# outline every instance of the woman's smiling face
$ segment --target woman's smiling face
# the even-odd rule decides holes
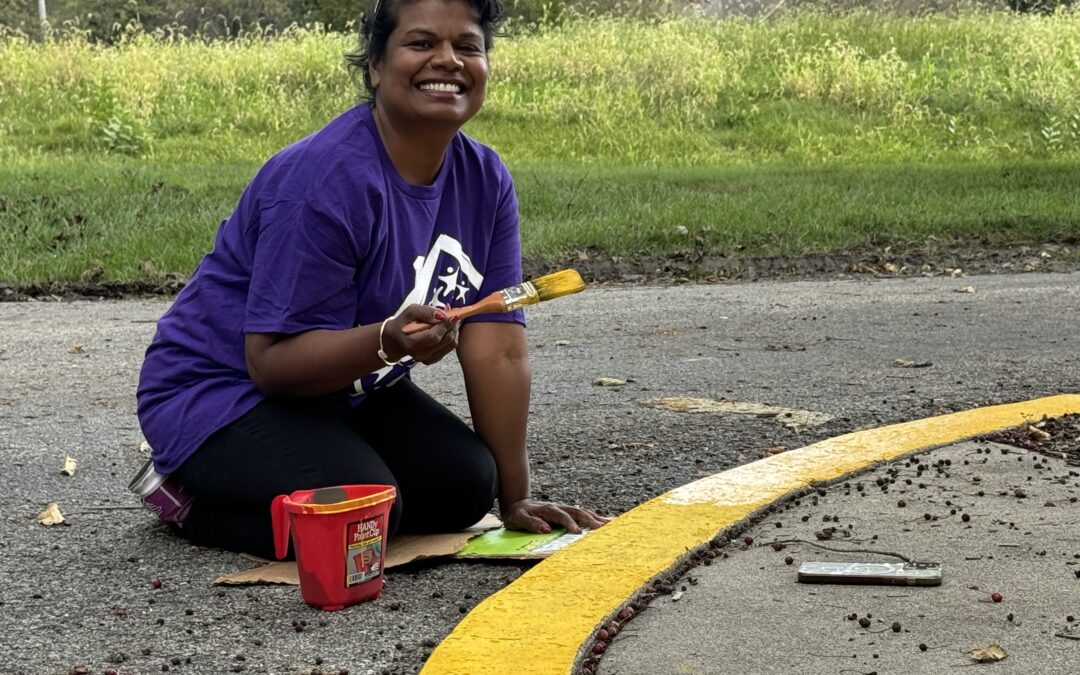
[[[413,2],[398,2],[397,26],[389,36],[383,57],[372,58],[369,70],[372,84],[376,88],[375,105],[395,124],[423,124],[459,128],[476,114],[484,102],[489,67],[484,38],[476,11],[465,0],[417,0]]]

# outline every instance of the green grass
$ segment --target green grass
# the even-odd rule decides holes
[[[1080,202],[1074,195],[1080,180],[1080,165],[1069,162],[1028,162],[1021,164],[928,166],[655,168],[523,165],[515,173],[521,204],[524,255],[555,260],[581,251],[630,257],[690,252],[726,256],[797,255],[897,246],[923,246],[926,242],[968,238],[997,245],[1076,240],[1080,231]],[[0,169],[0,279],[25,283],[80,280],[89,269],[102,268],[100,280],[155,281],[186,276],[212,244],[217,224],[231,209],[257,164],[185,165],[148,165],[137,160],[110,160],[89,171],[78,161],[49,161]]]
[[[1071,196],[1080,177],[1080,165],[1066,163],[1013,166],[955,166],[771,167],[720,169],[600,169],[567,171],[563,168],[531,167],[520,174],[525,253],[540,256],[560,256],[581,248],[624,256],[647,255],[691,251],[724,256],[797,255],[907,245],[952,238],[981,239],[992,244],[1067,240],[1080,234],[1080,202]]]
[[[1080,163],[1080,9],[1049,16],[970,12],[954,17],[796,12],[769,20],[669,18],[647,20],[571,15],[497,43],[487,105],[466,131],[500,151],[518,181],[526,256],[561,256],[583,248],[609,255],[662,255],[691,249],[714,255],[802,254],[965,237],[1004,244],[1080,238],[1080,207],[1075,195]],[[102,47],[71,33],[44,44],[0,33],[0,280],[17,283],[74,280],[98,266],[103,280],[139,280],[188,275],[262,160],[357,102],[357,87],[342,66],[353,39],[295,27],[278,36],[249,34],[234,43],[136,32],[116,47]]]

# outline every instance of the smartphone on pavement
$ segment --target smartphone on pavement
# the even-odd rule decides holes
[[[798,571],[798,581],[804,583],[862,584],[935,586],[941,584],[942,572],[940,563],[932,562],[908,562],[904,563],[882,562],[869,563],[865,562],[803,562]]]

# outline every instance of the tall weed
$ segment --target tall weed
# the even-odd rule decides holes
[[[838,15],[805,9],[767,18],[657,15],[628,18],[563,7],[556,18],[518,27],[493,50],[488,104],[467,131],[496,147],[511,162],[547,162],[553,157],[584,164],[708,165],[771,162],[974,160],[1027,156],[1080,156],[1080,142],[1071,125],[1080,108],[1080,10],[1061,10],[1045,16],[991,11],[905,16],[854,11]],[[359,86],[344,68],[343,57],[356,39],[320,29],[293,27],[276,34],[250,29],[234,40],[206,39],[181,32],[128,30],[111,47],[95,43],[73,30],[41,43],[12,31],[0,35],[0,157],[98,151],[189,161],[258,161],[359,101]]]

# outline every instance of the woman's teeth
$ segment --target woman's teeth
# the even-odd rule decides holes
[[[448,83],[429,83],[422,83],[419,87],[421,91],[447,92],[456,93],[460,93],[461,89],[460,85]]]

